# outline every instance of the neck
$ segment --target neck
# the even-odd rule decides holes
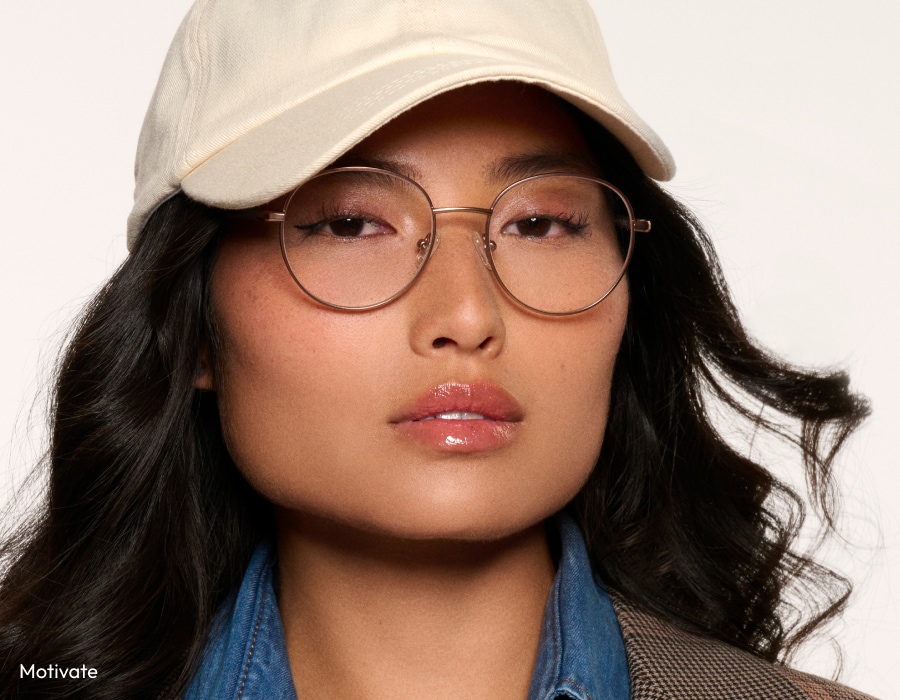
[[[292,671],[299,697],[410,698],[524,698],[527,694],[538,649],[542,618],[554,571],[543,523],[498,541],[482,542],[399,540],[293,514],[279,519],[278,536],[279,568],[278,597]]]

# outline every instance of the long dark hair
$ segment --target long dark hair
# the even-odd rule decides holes
[[[827,532],[834,528],[836,498],[832,470],[838,449],[869,413],[867,401],[850,391],[848,376],[839,370],[815,371],[794,367],[763,349],[749,337],[732,302],[712,243],[692,213],[644,176],[622,146],[586,116],[575,114],[600,163],[615,162],[614,179],[628,194],[636,211],[653,222],[654,231],[642,239],[629,268],[630,312],[614,374],[610,413],[598,464],[584,488],[569,507],[582,528],[595,567],[610,586],[623,592],[632,603],[695,632],[713,636],[771,661],[786,657],[847,604],[851,583],[793,548],[807,514],[804,499],[760,464],[731,446],[714,426],[713,414],[723,407],[759,431],[792,444],[798,452],[812,504],[817,507]]]
[[[240,579],[255,544],[272,528],[269,508],[239,475],[222,441],[215,395],[193,389],[198,358],[216,354],[216,331],[208,291],[224,216],[177,193],[154,213],[132,254],[87,308],[60,363],[56,381],[48,501],[1,549],[6,571],[0,598],[0,694],[4,697],[171,697],[183,693],[196,666],[213,612]],[[609,177],[627,193],[640,217],[652,219],[654,232],[641,238],[629,272],[630,316],[615,368],[609,420],[598,464],[585,487],[568,507],[582,527],[594,565],[606,582],[640,608],[768,659],[778,659],[843,607],[850,584],[793,549],[803,514],[802,499],[764,468],[728,445],[709,417],[712,403],[724,404],[765,432],[781,435],[799,447],[811,494],[829,523],[832,513],[831,469],[836,450],[867,413],[866,403],[850,391],[843,373],[800,371],[772,357],[749,338],[731,301],[712,246],[693,216],[642,173],[625,149],[591,120],[575,115]],[[98,668],[98,678],[81,682],[19,678],[19,663]],[[804,586],[807,610],[788,608],[787,589]],[[746,396],[800,427],[766,417],[747,405]]]

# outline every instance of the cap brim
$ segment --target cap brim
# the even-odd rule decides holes
[[[415,57],[392,63],[327,88],[244,134],[208,158],[182,179],[182,189],[192,198],[208,205],[230,209],[248,208],[268,202],[304,182],[388,122],[409,109],[441,93],[467,85],[489,81],[510,80],[538,85],[560,96],[594,118],[624,144],[647,175],[658,180],[669,180],[674,174],[674,160],[663,142],[624,101],[592,91],[589,87],[573,84],[571,79],[526,65],[514,65],[480,57],[441,54]]]

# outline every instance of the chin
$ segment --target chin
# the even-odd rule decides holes
[[[432,540],[447,540],[480,542],[501,540],[534,527],[561,510],[575,493],[568,497],[537,503],[485,503],[459,502],[439,504],[420,502],[413,508],[402,510],[395,508],[379,517],[360,519],[353,526],[398,539],[421,541]]]
[[[450,470],[432,469],[426,475],[418,469],[400,479],[375,479],[363,484],[349,480],[344,488],[336,488],[335,480],[328,480],[314,489],[280,484],[280,489],[265,489],[267,483],[253,480],[260,493],[274,504],[283,522],[299,530],[314,529],[327,536],[329,532],[341,531],[347,537],[371,535],[398,541],[454,540],[459,541],[496,541],[535,527],[564,508],[580,490],[590,473],[590,468],[573,469],[567,474],[561,470],[551,479],[522,470],[511,479],[498,468],[490,475],[478,468],[467,470],[458,468]]]

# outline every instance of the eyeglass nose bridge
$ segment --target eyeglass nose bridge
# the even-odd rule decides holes
[[[487,223],[484,233],[472,232],[472,239],[483,265],[489,270],[493,271],[493,267],[489,258],[487,250],[489,244],[491,252],[497,248],[494,241],[487,242]],[[444,213],[474,213],[486,215],[488,222],[492,213],[492,209],[476,207],[432,207],[433,215]],[[434,255],[439,245],[440,239],[435,222],[432,234],[435,238],[430,254]],[[427,237],[418,241],[417,245],[420,250],[420,254],[424,254],[428,249],[429,241]]]

